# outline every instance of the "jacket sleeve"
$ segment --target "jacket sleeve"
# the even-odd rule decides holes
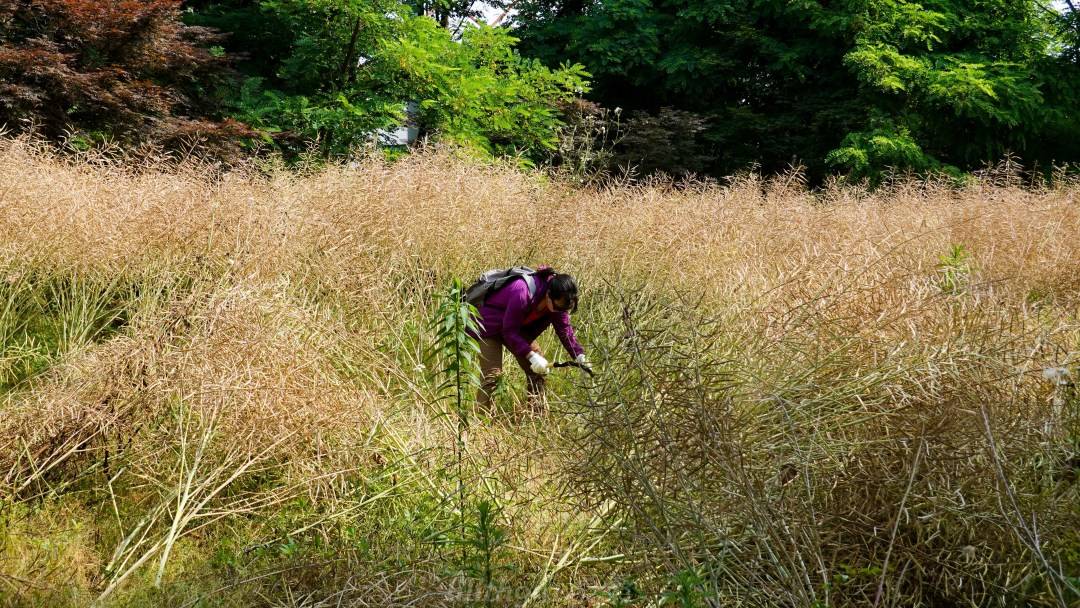
[[[561,342],[566,350],[575,358],[584,353],[584,350],[577,340],[571,322],[569,313],[565,312],[556,312],[552,321],[556,333]]]
[[[528,289],[524,281],[517,280],[504,287],[502,291],[510,290],[502,322],[502,337],[503,341],[510,351],[518,358],[526,358],[531,350],[531,343],[521,333],[523,321],[527,314],[529,305]]]

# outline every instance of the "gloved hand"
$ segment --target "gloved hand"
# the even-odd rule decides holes
[[[548,362],[539,352],[531,351],[528,356],[528,360],[530,363],[531,370],[535,373],[541,375],[547,375],[550,371],[550,367]]]
[[[588,361],[586,356],[583,352],[576,357],[575,362],[582,367],[589,370],[592,370],[592,366]]]

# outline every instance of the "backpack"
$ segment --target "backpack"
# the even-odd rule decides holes
[[[523,266],[516,266],[506,269],[491,269],[481,274],[478,280],[465,291],[464,300],[476,308],[482,306],[488,295],[497,291],[515,279],[520,277],[524,279],[527,286],[530,299],[534,296],[536,290],[535,277],[536,271],[531,268]]]

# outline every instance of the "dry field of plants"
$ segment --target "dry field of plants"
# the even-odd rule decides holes
[[[476,165],[436,150],[387,165],[378,160],[299,171],[256,169],[223,173],[192,163],[134,167],[91,158],[61,159],[23,140],[5,140],[0,152],[0,606],[754,606],[1077,606],[1080,595],[1080,184],[1020,188],[1009,172],[989,173],[961,188],[908,181],[873,192],[839,185],[808,193],[795,175],[769,179],[746,175],[720,185],[628,185],[586,190],[508,168]],[[583,296],[574,324],[599,373],[593,378],[556,371],[546,412],[525,410],[520,372],[511,373],[493,411],[454,410],[430,355],[437,302],[452,280],[513,263],[548,263],[577,277]],[[541,344],[554,356],[557,343],[548,335]]]

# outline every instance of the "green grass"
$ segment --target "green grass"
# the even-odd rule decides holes
[[[0,273],[7,278],[0,282],[0,374],[0,393],[13,390],[47,369],[64,355],[108,339],[126,326],[138,306],[146,304],[146,298],[140,298],[140,285],[121,275],[108,279],[77,272],[54,274],[39,270],[16,267],[9,267]]]

